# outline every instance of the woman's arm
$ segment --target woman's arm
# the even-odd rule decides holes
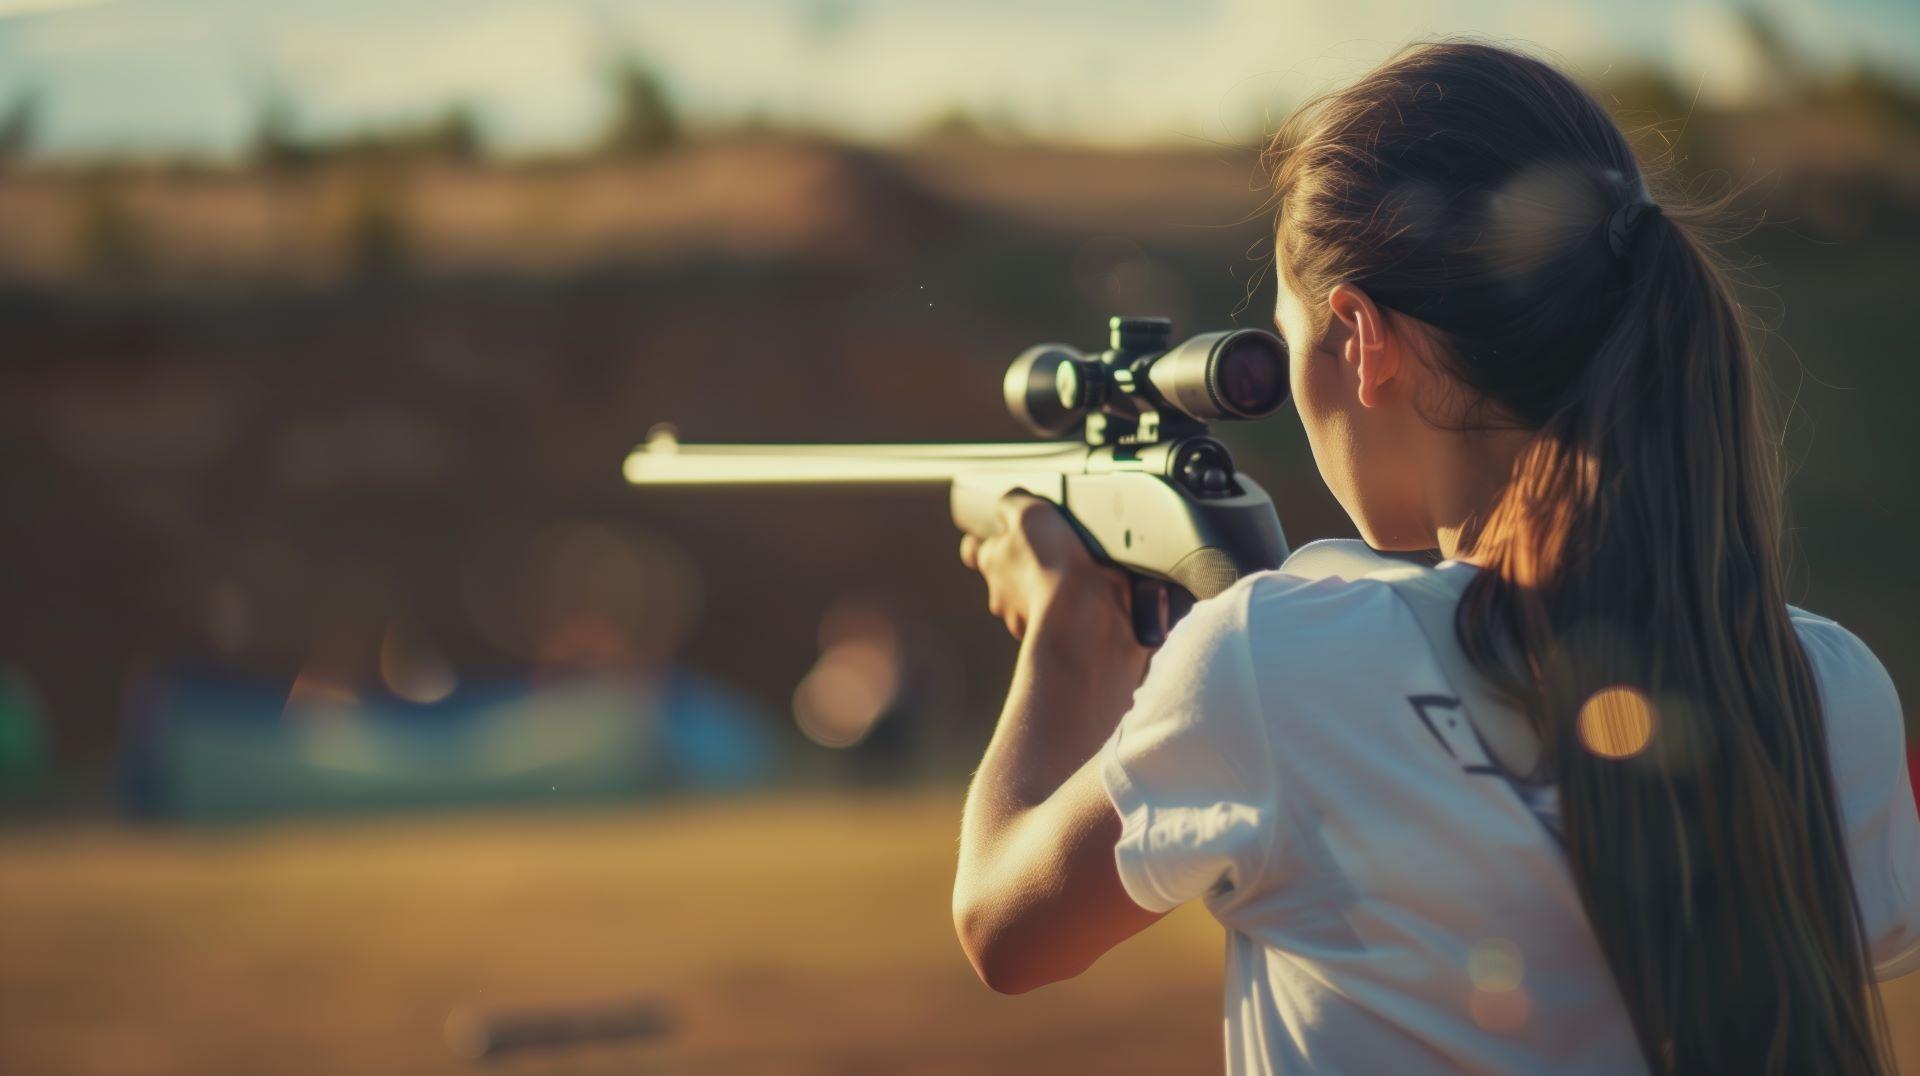
[[[1113,860],[1121,825],[1099,778],[1097,752],[1127,708],[1145,670],[1148,652],[1134,643],[1128,618],[1126,585],[1118,573],[1095,564],[1071,526],[1046,501],[1011,496],[1003,507],[1001,533],[983,542],[963,541],[962,558],[987,578],[990,608],[1022,642],[1009,696],[966,800],[953,898],[953,917],[962,944],[982,980],[995,990],[1013,994],[1078,974],[1109,948],[1160,918],[1134,904],[1123,888]]]

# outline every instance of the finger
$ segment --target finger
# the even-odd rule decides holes
[[[978,556],[981,540],[972,534],[968,533],[963,535],[960,542],[959,553],[962,562],[969,570],[979,570]]]
[[[1012,490],[1003,495],[998,506],[998,515],[1006,531],[1023,531],[1030,524],[1033,514],[1037,511],[1044,510],[1048,502],[1024,490]]]
[[[1002,558],[1007,540],[1004,531],[990,537],[977,540],[975,547],[975,568],[983,574],[991,576]]]
[[[1054,502],[1027,494],[1010,494],[1001,501],[999,518],[1005,534],[1018,536],[1019,545],[1031,551],[1034,559],[1053,567],[1077,566],[1081,560],[1092,560],[1085,543],[1080,540],[1064,511]]]

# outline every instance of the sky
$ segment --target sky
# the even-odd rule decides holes
[[[1734,100],[1763,88],[1770,73],[1741,33],[1735,5],[1703,0],[820,0],[0,0],[0,105],[28,92],[39,95],[39,149],[50,156],[129,152],[232,154],[242,146],[265,102],[278,95],[294,103],[299,124],[318,134],[418,121],[460,101],[474,107],[490,143],[511,152],[562,149],[588,140],[606,116],[608,69],[623,55],[641,55],[661,71],[678,103],[694,119],[722,122],[755,114],[880,139],[900,135],[955,107],[1005,117],[1040,135],[1103,143],[1239,140],[1276,122],[1288,102],[1351,77],[1409,40],[1464,32],[1535,46],[1589,78],[1624,63],[1663,65],[1709,100]],[[1920,82],[1920,4],[1907,0],[1755,0],[1812,63],[1831,67],[1861,59]]]

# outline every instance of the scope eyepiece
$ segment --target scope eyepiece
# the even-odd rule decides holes
[[[1289,389],[1287,348],[1277,336],[1258,329],[1244,329],[1202,334],[1167,349],[1166,323],[1160,319],[1115,319],[1114,347],[1093,357],[1061,343],[1042,344],[1025,351],[1009,366],[1003,384],[1004,401],[1014,417],[1042,436],[1063,435],[1099,410],[1125,423],[1138,423],[1143,415],[1166,411],[1196,422],[1258,419],[1272,414],[1286,402]],[[1144,329],[1128,336],[1119,329],[1148,324],[1156,331],[1150,341]],[[1143,440],[1153,438],[1143,425]]]

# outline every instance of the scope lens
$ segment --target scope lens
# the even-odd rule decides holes
[[[1241,417],[1255,418],[1264,416],[1276,410],[1284,403],[1288,390],[1287,358],[1284,345],[1276,338],[1262,332],[1244,332],[1229,340],[1218,356],[1214,374],[1214,388],[1221,403]]]
[[[1056,436],[1072,428],[1083,418],[1088,395],[1094,387],[1082,378],[1078,364],[1087,361],[1080,352],[1061,344],[1042,344],[1028,349],[1009,366],[1003,381],[1003,399],[1011,415],[1042,436]]]

